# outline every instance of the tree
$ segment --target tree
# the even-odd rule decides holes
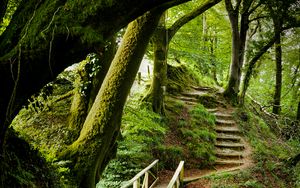
[[[85,61],[81,63],[77,69],[78,76],[74,83],[75,87],[73,92],[74,94],[70,110],[69,125],[70,130],[73,132],[72,137],[77,139],[78,135],[78,130],[81,130],[83,124],[95,100],[97,94],[100,88],[110,66],[112,60],[115,54],[116,48],[116,38],[113,36],[109,43],[98,55],[94,54],[90,54]]]
[[[273,22],[273,29],[272,36],[268,39],[265,41],[261,41],[258,43],[262,44],[258,47],[259,49],[246,64],[246,71],[241,88],[242,88],[240,95],[240,104],[242,105],[244,104],[244,100],[251,77],[252,74],[256,64],[263,54],[267,52],[269,48],[271,48],[275,43],[277,39],[277,44],[278,42],[278,36],[280,36],[281,35],[277,33],[281,33],[292,28],[299,27],[299,23],[300,22],[295,19],[294,14],[299,8],[300,7],[293,3],[296,3],[291,1],[292,2],[283,3],[285,7],[282,6],[281,8],[273,6],[273,8],[277,10],[276,12],[274,9],[272,14],[270,8],[272,9],[272,2],[275,3],[272,1],[271,3],[266,1],[264,3],[267,7],[269,9],[269,13],[267,14],[266,18],[271,18]],[[276,96],[277,102],[276,102],[278,105],[278,101],[279,91],[281,87],[282,86],[279,87],[281,81],[280,77],[280,73],[279,72],[277,78],[278,78],[277,82],[278,84],[276,88],[278,89],[274,97]],[[281,68],[279,61],[280,60],[279,55],[277,59],[278,61],[278,69],[276,69],[280,72]],[[279,54],[281,53],[278,45],[275,46],[278,46],[277,53]],[[275,24],[274,22],[278,22],[276,24],[276,32],[275,29]],[[266,34],[262,34],[260,35],[265,35],[265,39],[267,36]],[[290,10],[291,8],[292,7],[296,10]],[[288,12],[289,14],[286,13]],[[284,15],[279,15],[282,14]]]
[[[144,54],[149,40],[157,25],[162,11],[148,13],[129,24],[125,34],[124,35],[122,43],[117,52],[114,58],[94,103],[87,117],[82,129],[79,137],[68,149],[63,156],[68,158],[70,157],[73,159],[75,170],[80,182],[80,187],[94,187],[109,158],[114,154],[116,139],[119,133],[123,108],[128,94],[132,85]]]
[[[235,5],[229,0],[225,0],[225,4],[228,14],[231,26],[232,36],[232,44],[231,51],[232,49],[231,58],[231,63],[230,68],[229,79],[228,83],[224,92],[224,96],[231,100],[233,103],[237,103],[241,77],[241,68],[243,67],[246,42],[247,37],[247,33],[249,26],[249,21],[250,23],[249,17],[261,4],[260,2],[256,3],[252,0],[238,0]],[[241,17],[240,19],[239,21],[239,17]]]
[[[160,114],[164,115],[164,96],[163,98],[164,89],[166,89],[167,71],[167,62],[168,50],[170,42],[180,28],[190,21],[198,16],[221,1],[222,0],[209,0],[202,4],[201,4],[196,8],[187,14],[183,16],[177,20],[168,28],[166,27],[165,22],[165,16],[163,16],[153,38],[154,54],[154,62],[153,77],[151,86],[149,91],[145,99],[151,101],[153,111]]]
[[[36,92],[43,86],[55,78],[58,73],[68,66],[83,59],[87,54],[93,52],[97,53],[106,46],[107,40],[119,30],[133,20],[147,11],[155,7],[166,8],[185,2],[189,0],[157,1],[159,0],[133,1],[126,0],[124,1],[117,0],[109,1],[98,1],[91,3],[86,1],[52,0],[38,1],[40,0],[32,0],[28,1],[21,1],[9,25],[0,37],[0,87],[4,88],[0,94],[0,154],[2,154],[7,129],[11,121],[21,107],[32,94]]]

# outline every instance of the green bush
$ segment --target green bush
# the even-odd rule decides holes
[[[152,153],[152,149],[157,146],[162,144],[163,138],[166,131],[164,120],[158,115],[151,111],[145,106],[140,106],[137,101],[131,99],[126,105],[122,119],[122,125],[121,129],[122,137],[118,141],[118,149],[116,158],[109,163],[104,172],[101,180],[96,187],[119,187],[123,182],[128,180],[135,176],[139,171],[147,166],[155,159]]]
[[[178,167],[177,166],[179,163],[183,158],[183,148],[179,146],[167,146],[161,145],[163,146],[159,146],[154,149],[153,152],[158,159],[160,160],[160,164],[163,169],[174,170]]]

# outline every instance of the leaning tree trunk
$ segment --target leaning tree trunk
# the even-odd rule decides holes
[[[150,12],[130,23],[123,38],[123,41],[114,58],[94,103],[87,117],[82,129],[79,137],[62,155],[62,157],[70,158],[73,160],[75,173],[79,186],[85,188],[90,188],[94,187],[99,178],[99,176],[105,167],[109,159],[115,152],[115,142],[120,130],[121,116],[126,99],[134,80],[148,43],[150,38],[158,23],[161,12]]]
[[[276,65],[276,80],[274,98],[274,104],[272,112],[276,114],[280,114],[280,109],[281,109],[280,105],[281,101],[281,96],[282,78],[282,55],[281,40],[280,33],[279,33],[275,42],[275,47]]]
[[[10,123],[21,107],[31,95],[35,93],[54,78],[68,66],[74,63],[81,61],[88,53],[96,52],[100,49],[105,48],[107,40],[110,37],[131,21],[150,9],[161,6],[167,8],[184,2],[189,0],[175,0],[169,1],[147,0],[143,1],[137,0],[115,0],[107,1],[99,0],[92,3],[84,0],[73,1],[67,0],[30,0],[26,1],[21,1],[9,25],[0,37],[0,88],[2,88],[0,95],[0,156],[4,144],[6,131]]]
[[[92,106],[94,102],[98,92],[106,75],[116,50],[116,41],[114,36],[110,41],[108,46],[106,47],[94,57],[89,57],[95,59],[88,59],[81,63],[77,69],[77,78],[75,81],[75,85],[73,98],[70,110],[69,123],[69,128],[72,133],[71,135],[73,139],[77,138],[88,113]]]
[[[167,32],[165,24],[165,14],[163,14],[162,18],[161,16],[160,22],[155,32],[153,37],[154,55],[154,65],[152,83],[149,92],[145,98],[145,100],[150,101],[151,101],[153,111],[159,114],[163,115],[165,114],[164,109],[164,90],[166,89],[167,75],[167,54],[168,49]]]
[[[262,55],[266,53],[269,48],[272,47],[275,42],[276,38],[276,36],[275,36],[271,38],[267,44],[260,49],[257,53],[248,63],[246,67],[247,67],[246,73],[245,74],[242,85],[242,90],[240,96],[240,105],[243,105],[244,103],[246,93],[249,86],[251,77],[257,61],[259,60]]]

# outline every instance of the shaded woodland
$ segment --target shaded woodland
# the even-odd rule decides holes
[[[233,116],[253,149],[256,168],[255,173],[270,172],[274,169],[278,181],[270,178],[271,183],[281,183],[281,187],[300,186],[299,168],[300,142],[300,13],[300,2],[295,0],[236,0],[194,0],[152,0],[134,1],[122,0],[77,1],[65,0],[0,0],[0,159],[0,187],[97,187],[119,187],[122,182],[129,179],[152,159],[160,158],[164,170],[174,170],[179,160],[186,159],[188,168],[207,168],[216,164],[215,143],[217,138],[214,127],[217,122],[216,117],[206,109],[231,106],[236,109]],[[267,186],[267,182],[258,178],[248,183],[246,172],[241,172],[240,185],[248,187],[252,183]],[[205,94],[196,97],[190,93],[198,89]],[[272,163],[265,165],[272,156],[277,156]],[[182,102],[191,96],[196,98]],[[196,101],[195,107],[188,106]]]

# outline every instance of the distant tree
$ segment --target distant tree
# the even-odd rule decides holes
[[[271,48],[274,44],[279,42],[278,39],[283,31],[296,27],[300,26],[299,20],[295,18],[296,13],[300,8],[296,1],[284,2],[284,6],[275,8],[274,1],[271,2],[265,1],[261,3],[263,3],[266,8],[265,10],[269,10],[270,11],[265,11],[266,16],[265,16],[268,21],[271,17],[273,24],[273,31],[270,37],[267,35],[261,34],[265,36],[264,38],[269,38],[269,39],[260,42],[261,45],[259,46],[257,52],[253,54],[249,61],[246,64],[246,70],[241,88],[242,88],[240,95],[240,103],[243,105],[246,92],[249,85],[250,79],[256,64],[263,54],[267,52],[269,48]],[[277,53],[278,55],[276,59],[278,69],[277,76],[277,82],[276,91],[274,95],[274,103],[275,101],[275,95],[276,97],[277,105],[274,106],[279,107],[278,102],[278,97],[280,92],[279,91],[281,87],[281,77],[282,67],[279,62],[281,58],[281,49],[278,48],[282,45],[276,45],[277,49]],[[270,10],[270,6],[272,6],[274,10]],[[276,30],[275,27],[275,23],[276,21]],[[280,99],[279,102],[280,104]]]

